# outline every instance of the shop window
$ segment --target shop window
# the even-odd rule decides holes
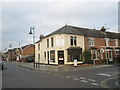
[[[50,60],[51,62],[55,62],[55,51],[53,50],[51,51],[50,52]]]
[[[54,45],[53,36],[51,39],[51,45],[53,48]]]
[[[71,50],[73,51],[69,50],[71,51],[68,50],[68,62],[74,62],[74,59],[77,59],[77,61],[82,61],[82,52],[78,50]]]

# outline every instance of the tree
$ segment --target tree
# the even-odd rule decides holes
[[[88,64],[92,64],[91,56],[91,52],[89,50],[85,50],[83,53],[83,57],[84,63]]]

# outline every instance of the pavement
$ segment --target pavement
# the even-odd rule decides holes
[[[91,64],[87,64],[77,65],[77,67],[73,65],[60,65],[56,66],[52,65],[41,64],[37,67],[34,68],[34,64],[32,63],[20,62],[16,62],[18,66],[26,68],[33,70],[41,70],[53,72],[61,72],[65,71],[63,72],[72,71],[78,71],[76,70],[81,69],[85,70],[83,69],[94,68],[99,68],[104,67],[115,66],[113,65],[98,65],[94,66]]]

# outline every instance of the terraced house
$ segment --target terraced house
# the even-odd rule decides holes
[[[37,41],[35,45],[35,61],[41,63],[58,65],[61,64],[74,64],[74,59],[77,59],[77,63],[80,64],[84,62],[83,58],[82,57],[83,52],[87,50],[91,51],[91,58],[92,62],[94,60],[99,64],[103,63],[107,63],[107,59],[108,60],[114,61],[114,58],[118,57],[120,54],[120,33],[117,33],[107,32],[105,28],[103,27],[99,30],[83,28],[67,25],[66,25],[61,28],[45,36],[41,36],[40,38],[41,39]]]

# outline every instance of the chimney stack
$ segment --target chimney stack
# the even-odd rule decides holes
[[[44,37],[44,35],[40,35],[39,39],[42,40]]]

